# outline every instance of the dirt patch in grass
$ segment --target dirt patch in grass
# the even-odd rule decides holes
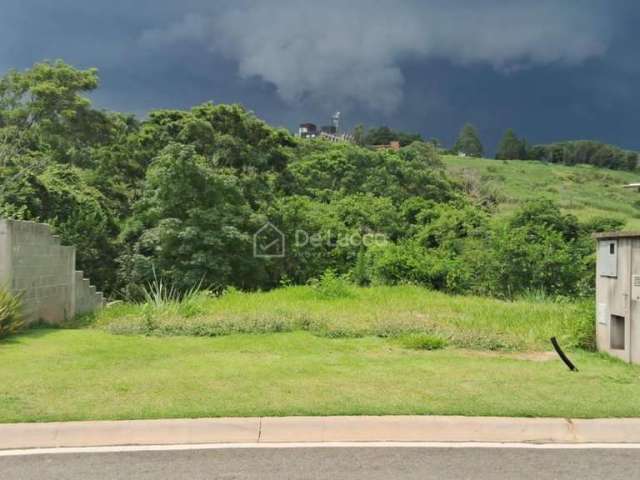
[[[497,358],[501,358],[517,360],[522,360],[536,362],[548,362],[558,358],[554,351],[549,351],[514,352],[485,351],[470,350],[461,350],[465,355],[477,357]]]

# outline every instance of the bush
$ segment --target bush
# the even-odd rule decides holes
[[[440,337],[424,334],[413,334],[401,338],[401,343],[403,347],[408,349],[429,350],[436,350],[444,348],[447,344],[446,340]]]
[[[0,338],[4,337],[16,332],[24,325],[20,314],[20,302],[18,298],[14,296],[4,289],[0,289]]]
[[[323,299],[348,298],[352,296],[351,286],[347,280],[339,276],[332,270],[326,270],[319,280],[313,281],[311,283],[315,294],[318,298]]]

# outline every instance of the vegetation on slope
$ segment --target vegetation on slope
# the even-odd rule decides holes
[[[471,194],[492,197],[497,204],[498,211],[502,213],[511,213],[527,201],[539,199],[547,199],[556,203],[563,211],[574,215],[580,220],[586,222],[603,217],[623,221],[625,230],[640,230],[640,194],[634,190],[624,189],[623,185],[640,180],[640,174],[625,171],[604,169],[586,165],[565,166],[532,160],[527,161],[515,160],[504,161],[500,160],[443,156],[443,160],[449,172],[464,183]]]

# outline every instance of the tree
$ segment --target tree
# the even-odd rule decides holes
[[[424,141],[421,135],[417,133],[410,133],[394,130],[386,126],[382,126],[377,128],[372,128],[367,131],[364,139],[364,143],[370,145],[384,145],[389,144],[393,141],[398,141],[403,147],[417,141]]]
[[[496,155],[496,159],[501,159],[505,160],[510,159],[524,159],[526,156],[526,152],[525,141],[518,138],[514,131],[511,129],[507,129],[504,134],[500,142]]]
[[[241,179],[234,175],[232,170],[217,168],[197,152],[193,146],[172,143],[160,152],[148,169],[142,197],[134,208],[124,237],[134,241],[132,250],[121,255],[119,262],[122,266],[121,279],[139,285],[152,280],[156,274],[183,292],[202,282],[206,286],[223,287],[230,284],[244,289],[255,287],[261,276],[260,266],[252,256],[252,235],[264,222],[252,215],[252,210],[243,195]]]
[[[91,101],[84,95],[95,89],[99,83],[96,69],[79,70],[61,61],[38,63],[23,72],[12,70],[0,79],[0,129],[16,129],[23,134],[15,137],[25,149],[46,151],[54,161],[82,166],[86,166],[90,161],[90,148],[94,145],[111,141],[111,122],[108,114],[91,108]]]
[[[463,153],[469,156],[476,157],[481,157],[483,154],[483,147],[476,129],[472,124],[468,123],[463,126],[460,132],[456,142],[453,148],[454,151],[458,153]]]
[[[32,161],[18,168],[10,167],[0,169],[0,217],[45,222],[49,223],[56,234],[61,236],[63,244],[77,246],[76,260],[78,269],[84,270],[100,288],[110,292],[113,288],[116,250],[115,241],[118,231],[115,218],[108,207],[109,203],[100,192],[85,181],[83,171],[75,167],[44,161]]]

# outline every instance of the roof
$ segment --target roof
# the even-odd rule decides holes
[[[629,183],[631,184],[624,185],[623,188],[640,188],[640,183]]]
[[[595,233],[592,235],[594,239],[600,240],[609,239],[632,238],[640,238],[640,231],[620,231],[616,232],[607,232]]]

